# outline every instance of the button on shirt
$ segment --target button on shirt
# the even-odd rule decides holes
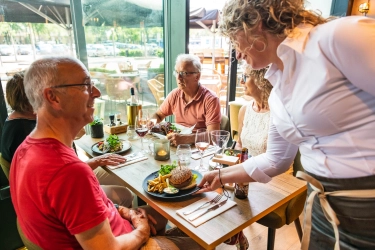
[[[374,175],[375,169],[375,56],[374,52],[375,40],[375,20],[371,18],[352,16],[338,19],[315,27],[311,25],[299,25],[293,32],[293,37],[286,38],[279,46],[277,52],[284,65],[283,71],[279,70],[275,64],[271,65],[265,76],[274,86],[269,99],[271,114],[271,120],[267,150],[264,154],[251,158],[243,164],[246,171],[254,180],[261,182],[267,182],[274,176],[286,170],[294,158],[299,145],[302,164],[307,171],[317,175],[332,178],[351,178]]]

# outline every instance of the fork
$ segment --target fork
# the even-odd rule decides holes
[[[211,200],[206,202],[200,206],[194,209],[189,211],[183,212],[184,215],[188,215],[200,209],[205,207],[205,206],[210,204],[214,204],[220,201],[222,197],[222,196],[223,195],[219,194]]]

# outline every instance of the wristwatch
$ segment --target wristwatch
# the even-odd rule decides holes
[[[118,212],[119,208],[119,205],[118,204],[114,204],[114,205]]]

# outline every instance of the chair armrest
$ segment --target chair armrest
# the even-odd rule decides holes
[[[0,200],[4,200],[10,198],[11,194],[10,196],[10,186],[4,186],[6,187],[1,187],[0,190]]]

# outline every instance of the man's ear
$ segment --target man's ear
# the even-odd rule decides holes
[[[43,96],[45,100],[49,105],[50,106],[55,109],[61,109],[61,105],[60,99],[58,95],[56,95],[55,90],[54,92],[52,88],[45,88],[43,91]]]

